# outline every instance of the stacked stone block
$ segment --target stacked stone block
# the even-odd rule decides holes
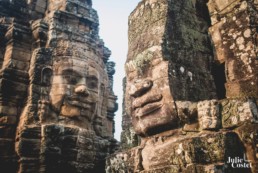
[[[112,88],[114,65],[107,69],[112,63],[108,60],[111,54],[110,50],[104,46],[104,42],[99,38],[98,31],[99,24],[97,12],[93,9],[91,0],[59,0],[55,1],[39,0],[2,0],[0,4],[0,61],[1,67],[0,80],[0,169],[11,173],[18,172],[97,172],[104,172],[105,162],[105,157],[117,147],[117,141],[113,138],[114,128],[114,113],[117,109],[116,98]],[[90,123],[85,119],[78,117],[72,118],[61,115],[52,107],[50,92],[72,95],[69,91],[63,91],[65,83],[63,79],[53,81],[53,77],[59,67],[64,67],[69,63],[69,68],[88,73],[89,69],[100,75],[94,76],[100,83],[88,83],[92,90],[100,88],[97,92],[99,99],[94,113],[94,117]],[[78,105],[86,109],[88,105],[72,101]],[[81,101],[86,94],[77,96]],[[83,109],[79,115],[87,115]],[[59,82],[60,85],[52,85]],[[71,84],[65,88],[70,88]],[[77,85],[86,85],[82,83]],[[78,75],[74,77],[82,77]]]
[[[177,117],[178,125],[166,124],[166,128],[153,130],[151,134],[139,134],[141,143],[132,148],[128,147],[114,154],[107,159],[106,173],[127,172],[154,173],[164,172],[201,173],[224,172],[235,173],[250,172],[257,173],[257,120],[258,116],[257,95],[257,1],[231,0],[223,0],[169,1],[142,0],[129,17],[129,43],[128,60],[125,66],[129,69],[126,77],[131,81],[132,76],[137,79],[134,84],[129,84],[137,89],[125,90],[125,112],[123,124],[127,125],[121,136],[128,140],[123,140],[123,146],[128,146],[130,142],[129,137],[134,135],[135,131],[127,134],[130,128],[135,127],[135,122],[130,119],[135,117],[134,111],[138,108],[143,109],[149,104],[152,108],[152,103],[145,103],[147,90],[147,84],[140,85],[141,76],[147,76],[146,81],[154,78],[149,71],[144,71],[148,64],[149,69],[154,68],[157,60],[150,55],[162,57],[165,62],[169,62],[168,66],[167,75],[160,70],[161,78],[169,77],[170,94],[173,100],[169,106],[175,111],[171,118]],[[142,124],[142,127],[155,126],[152,117],[162,119],[162,111],[159,115],[152,111],[148,114],[136,114],[136,121],[149,117],[149,124]],[[142,70],[143,74],[136,76],[134,70],[129,71],[133,66]],[[233,159],[238,159],[237,163],[232,163]],[[161,50],[155,48],[161,45]],[[129,93],[135,90],[134,95]],[[157,49],[161,53],[156,53]],[[161,93],[163,88],[159,88]]]

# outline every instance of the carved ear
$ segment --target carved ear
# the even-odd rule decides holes
[[[52,77],[53,71],[50,67],[46,67],[42,69],[41,74],[41,84],[44,86],[50,86],[52,81]]]
[[[104,84],[102,83],[100,86],[100,96],[104,96],[105,94],[105,90],[106,88]]]

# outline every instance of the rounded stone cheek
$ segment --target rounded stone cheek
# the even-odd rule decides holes
[[[172,105],[171,106],[169,102],[165,102],[162,110],[162,115],[164,115],[164,117],[171,117],[173,113],[171,113],[175,110],[174,109]]]
[[[171,115],[172,113],[173,115],[176,110],[174,102],[170,92],[170,90],[167,90],[167,89],[163,91],[163,98],[162,102],[163,100],[164,110],[165,108],[170,115]]]
[[[52,86],[51,90],[50,95],[52,95],[52,97],[55,97],[57,95],[61,95],[65,96],[66,95],[68,96],[73,94],[74,86],[70,85],[54,85],[56,86]]]
[[[165,102],[169,102],[173,100],[170,89],[168,82],[169,81],[165,78],[163,78],[163,79],[155,81],[153,87],[153,89],[160,91],[158,92],[161,93],[163,97],[163,101]]]
[[[59,112],[60,111],[64,101],[64,95],[50,95],[50,103],[52,107],[53,107],[55,111]]]
[[[163,101],[167,103],[169,102],[172,102],[173,100],[173,98],[172,97],[169,89],[164,89],[163,91],[162,89]]]
[[[136,116],[132,115],[132,124],[134,128],[134,129],[136,132],[141,133],[142,128],[141,130],[142,124],[141,126],[142,122],[140,122],[140,120],[134,117]]]
[[[64,104],[65,100],[65,98],[71,96],[73,88],[69,85],[56,85],[51,88],[50,97],[50,101],[52,105],[55,109],[60,110],[62,105]]]
[[[92,91],[88,92],[90,93],[89,98],[90,96],[90,100],[93,102],[96,102],[100,100],[100,98],[98,94],[98,93]]]
[[[79,108],[69,105],[63,105],[61,108],[61,115],[68,117],[80,116],[81,114],[81,112]]]

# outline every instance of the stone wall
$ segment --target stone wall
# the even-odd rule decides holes
[[[212,39],[214,47],[215,53],[215,59],[216,63],[225,65],[226,85],[226,98],[249,97],[256,97],[256,99],[258,95],[257,86],[257,39],[257,6],[258,2],[255,0],[253,1],[209,1],[208,5],[210,13],[212,25],[209,29]]]
[[[115,63],[108,61],[111,54],[110,50],[104,46],[104,42],[100,39],[98,33],[99,27],[97,12],[93,9],[91,0],[53,0],[49,1],[43,0],[2,0],[0,4],[0,63],[1,67],[0,78],[0,169],[10,172],[99,172],[104,172],[105,162],[105,157],[115,149],[117,142],[113,137],[114,129],[114,113],[117,109],[116,99],[112,87]]]

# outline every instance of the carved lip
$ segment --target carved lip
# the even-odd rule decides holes
[[[159,102],[153,102],[155,103],[150,103],[145,105],[145,106],[138,108],[135,110],[135,117],[142,117],[150,114],[159,109],[163,106],[163,104]]]
[[[80,107],[86,109],[92,109],[92,108],[94,105],[94,103],[90,101],[85,99],[81,99],[76,97],[70,97],[66,99],[68,104],[72,105],[73,106]]]
[[[163,104],[159,101],[161,101],[163,97],[162,94],[154,90],[147,93],[140,97],[135,98],[133,102],[132,103],[132,107],[134,111],[135,115],[135,117],[140,117],[145,116],[152,113],[157,110],[161,108]]]
[[[144,95],[133,100],[132,105],[132,107],[135,111],[137,108],[144,107],[146,105],[156,102],[159,102],[162,98],[163,97],[161,93],[158,93],[153,91],[149,93],[147,93]]]

